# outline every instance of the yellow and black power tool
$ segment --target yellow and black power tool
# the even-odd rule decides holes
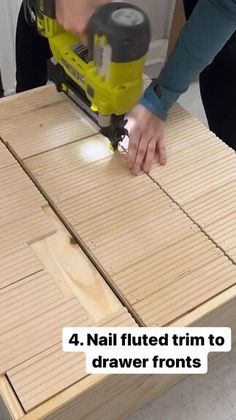
[[[97,124],[104,135],[108,137],[114,149],[118,148],[118,144],[127,134],[125,116],[139,100],[143,89],[143,74],[146,55],[149,47],[151,35],[149,19],[145,13],[137,7],[126,3],[117,2],[100,6],[90,20],[88,27],[88,48],[84,46],[77,36],[64,30],[56,19],[55,0],[24,0],[25,12],[28,23],[35,25],[40,34],[48,39],[53,57],[48,64],[48,74],[49,80],[53,81],[59,91],[63,91],[85,111]]]

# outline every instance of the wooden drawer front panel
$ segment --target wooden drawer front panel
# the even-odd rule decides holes
[[[42,266],[31,250],[29,246],[25,244],[26,245],[21,246],[16,250],[12,253],[10,253],[0,258],[0,289],[17,282],[25,278],[42,270],[43,268]]]
[[[72,298],[68,299],[64,298],[64,300],[52,303],[47,307],[40,309],[38,314],[35,313],[34,318],[14,328],[14,334],[12,330],[6,332],[0,336],[0,372],[3,373],[12,368],[56,344],[61,342],[61,336],[62,328],[68,325],[71,326],[86,326],[90,325],[90,322],[76,299]]]
[[[37,107],[37,92],[34,92],[36,102],[32,103],[32,108],[25,107],[25,112],[22,112],[22,109],[14,115],[14,126],[11,118],[1,122],[0,135],[4,141],[12,147],[21,158],[25,158],[75,141],[79,138],[84,138],[96,133],[97,129],[91,124],[87,120],[74,104],[64,96],[62,101],[59,94],[58,101],[46,99],[46,103],[42,104],[42,96],[39,97],[39,102]],[[4,109],[4,101],[0,106],[0,113],[2,108]],[[18,98],[18,106],[21,107],[21,103]],[[24,101],[26,95],[21,98]],[[15,100],[12,97],[12,102]]]
[[[234,284],[236,272],[236,268],[223,254],[155,182],[145,174],[135,177],[131,176],[127,167],[126,154],[122,152],[100,158],[96,161],[92,160],[90,165],[83,161],[84,150],[88,150],[91,138],[79,142],[25,161],[33,175],[59,210],[66,223],[70,225],[108,276],[113,284],[146,325],[166,325],[181,317],[186,313]],[[104,147],[108,143],[104,138]]]
[[[169,164],[165,167],[156,167],[151,172],[152,179],[160,185],[184,210],[223,251],[236,263],[236,223],[235,219],[236,211],[236,157],[235,152],[209,132],[203,125],[180,107],[176,107],[172,112],[167,125],[166,136],[169,155]]]
[[[61,349],[61,345],[56,345],[52,347],[18,366],[7,373],[22,404],[25,410],[29,411],[39,404],[55,395],[63,389],[65,389],[88,376],[85,369],[85,357],[83,353],[63,353]],[[123,308],[113,315],[94,325],[97,327],[101,326],[106,327],[133,327],[137,325],[127,311]]]
[[[16,163],[15,159],[14,158],[8,151],[5,146],[1,143],[0,144],[0,169],[4,168],[5,167],[9,166]]]

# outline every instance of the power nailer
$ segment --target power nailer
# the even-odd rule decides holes
[[[107,4],[99,7],[90,20],[88,26],[88,47],[85,47],[77,36],[64,30],[56,19],[55,0],[24,0],[25,15],[29,24],[35,25],[40,34],[48,39],[53,58],[48,62],[48,74],[49,80],[53,81],[59,91],[64,91],[98,125],[101,131],[110,141],[114,149],[117,149],[119,143],[128,134],[125,126],[127,121],[125,116],[139,100],[143,89],[143,75],[146,55],[150,44],[150,24],[147,15],[137,7],[129,4],[120,2]]]

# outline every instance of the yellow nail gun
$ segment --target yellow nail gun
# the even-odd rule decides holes
[[[149,19],[145,13],[137,7],[126,3],[110,3],[99,7],[90,20],[88,26],[88,48],[84,46],[77,36],[64,30],[56,19],[55,0],[24,0],[25,12],[28,23],[35,25],[40,34],[48,39],[53,57],[48,64],[48,78],[54,82],[59,91],[64,91],[84,111],[96,122],[104,135],[108,137],[114,149],[117,149],[119,143],[128,134],[125,126],[127,122],[125,116],[138,101],[142,93],[143,85],[143,74],[146,55],[149,47],[151,35]]]

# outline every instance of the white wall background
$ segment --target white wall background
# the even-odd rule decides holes
[[[15,56],[14,47],[15,31],[18,12],[21,2],[21,0],[0,0],[0,68],[2,76],[4,89],[5,89],[6,93],[11,93],[11,91],[14,91],[15,81]]]
[[[168,46],[168,41],[174,10],[175,0],[129,0],[129,2],[143,8],[148,14],[150,18],[152,27],[152,41],[147,62],[147,73],[152,77],[157,76],[164,62]],[[4,86],[5,94],[9,94],[14,92],[15,84],[15,53],[14,49],[15,39],[15,31],[18,12],[21,2],[21,0],[0,0],[0,67]]]
[[[158,75],[164,63],[166,56],[168,48],[168,42],[171,29],[175,5],[175,0],[127,0],[128,2],[136,5],[146,11],[149,16],[151,22],[152,34],[152,41],[148,57],[146,64],[146,72],[150,77],[154,77]]]

